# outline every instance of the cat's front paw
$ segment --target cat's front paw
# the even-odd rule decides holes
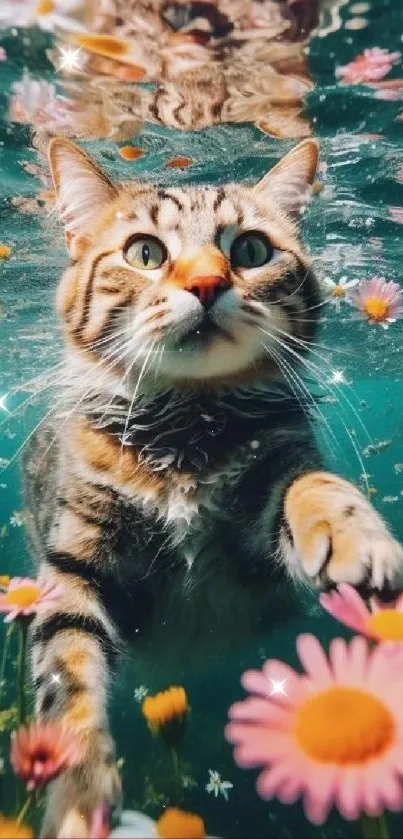
[[[393,590],[401,587],[403,580],[403,549],[390,533],[382,519],[361,492],[348,482],[336,476],[326,473],[314,472],[295,480],[287,491],[284,506],[285,530],[284,539],[288,544],[287,554],[290,560],[290,570],[296,575],[306,576],[317,585],[324,586],[346,582],[356,586],[363,586],[369,590]]]
[[[91,822],[95,809],[106,806],[112,807],[119,806],[121,789],[119,773],[116,765],[113,741],[106,731],[92,731],[87,733],[83,739],[84,747],[82,762],[66,772],[50,785],[41,835],[42,839],[91,839]]]

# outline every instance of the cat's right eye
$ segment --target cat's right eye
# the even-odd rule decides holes
[[[150,270],[160,268],[167,258],[167,250],[164,244],[154,236],[141,234],[137,234],[128,241],[123,250],[124,257],[128,264],[135,268],[143,270]]]

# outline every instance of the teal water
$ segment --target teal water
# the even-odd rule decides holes
[[[392,51],[403,49],[403,7],[400,0],[371,0],[364,12],[353,12],[354,2],[341,7],[339,25],[332,33],[317,32],[311,40],[307,54],[316,89],[308,96],[307,109],[321,144],[323,190],[316,197],[304,221],[304,235],[320,274],[333,278],[366,279],[378,274],[402,284],[403,162],[403,87],[400,101],[377,98],[374,90],[364,86],[345,87],[335,82],[335,65],[346,63],[367,47],[381,46]],[[0,34],[0,44],[7,50],[8,60],[0,65],[0,241],[12,246],[12,257],[0,263],[0,466],[0,493],[1,575],[33,572],[25,543],[17,455],[26,438],[51,406],[51,385],[58,375],[36,379],[58,363],[62,345],[52,309],[56,283],[65,262],[64,242],[53,222],[19,210],[11,203],[15,196],[33,197],[39,182],[26,168],[36,160],[31,150],[29,127],[6,121],[7,99],[13,81],[20,79],[24,66],[39,77],[51,80],[55,74],[45,55],[48,35],[16,31]],[[330,302],[323,307],[317,353],[312,355],[322,389],[327,395],[320,435],[331,467],[370,490],[372,501],[403,540],[403,390],[402,381],[403,319],[386,330],[351,318],[351,308],[343,303],[339,314]],[[260,802],[254,791],[255,773],[237,770],[223,735],[228,706],[243,695],[239,682],[240,673],[269,657],[278,657],[296,666],[295,635],[310,629],[326,643],[334,634],[349,636],[318,609],[304,618],[294,619],[224,660],[206,660],[197,679],[173,668],[172,682],[185,685],[192,709],[184,750],[190,782],[185,792],[185,808],[202,814],[210,834],[230,837],[358,837],[358,826],[345,824],[335,813],[324,828],[315,828],[304,820],[301,807]],[[250,126],[226,126],[186,135],[148,125],[134,141],[147,152],[136,164],[127,164],[118,156],[116,143],[104,141],[84,144],[115,177],[132,177],[134,173],[153,182],[214,182],[257,178],[293,144],[269,138]],[[158,815],[169,794],[169,766],[160,743],[151,741],[133,694],[138,685],[131,662],[124,662],[112,699],[113,727],[123,765],[125,806]],[[217,770],[234,785],[227,802],[207,795],[208,768]],[[184,171],[162,169],[165,161],[181,153],[191,157],[195,165]],[[403,817],[392,817],[393,837],[402,836]],[[359,17],[367,23],[361,30],[349,28],[352,19]],[[387,79],[402,78],[402,66],[394,66]],[[0,732],[0,749],[5,760],[8,737]],[[152,693],[167,686],[157,680],[146,686]],[[334,384],[334,371],[343,372],[342,384]],[[11,702],[10,689],[6,687],[3,708]]]

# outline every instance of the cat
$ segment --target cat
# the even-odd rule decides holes
[[[402,579],[403,551],[366,498],[351,483],[324,470],[312,430],[311,417],[292,390],[293,376],[315,333],[321,287],[299,240],[298,223],[314,181],[318,155],[317,142],[308,138],[290,152],[254,186],[234,185],[159,188],[143,183],[114,184],[83,151],[64,138],[50,143],[49,159],[70,259],[58,289],[57,306],[65,337],[65,370],[54,417],[37,433],[25,462],[26,499],[33,545],[40,563],[39,580],[63,584],[60,599],[35,616],[30,641],[38,718],[60,718],[82,741],[82,763],[51,784],[42,836],[70,835],[84,836],[95,805],[119,801],[119,781],[107,716],[107,690],[117,652],[126,640],[134,641],[134,656],[164,655],[168,644],[174,656],[180,641],[191,659],[199,636],[215,647],[222,633],[237,639],[247,625],[250,630],[268,626],[280,591],[348,582],[373,589],[392,588]]]

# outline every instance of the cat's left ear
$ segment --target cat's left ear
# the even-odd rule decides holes
[[[319,148],[317,142],[312,139],[306,139],[295,147],[276,164],[252,189],[253,193],[269,205],[273,203],[289,215],[298,217],[310,198],[311,190],[315,177],[319,156]]]
[[[101,212],[118,194],[118,189],[86,153],[69,140],[62,138],[54,138],[50,141],[48,152],[49,162],[57,199],[56,206],[65,228],[66,242],[70,253],[73,257],[78,255],[81,246],[90,238],[92,230],[98,219]]]

